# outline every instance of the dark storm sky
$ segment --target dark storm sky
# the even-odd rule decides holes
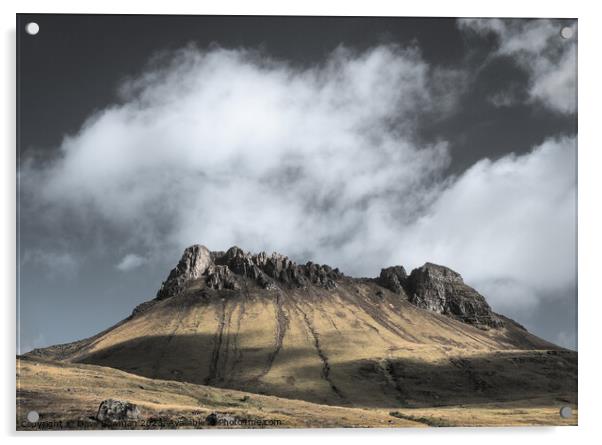
[[[24,14],[17,17],[18,49],[18,135],[20,160],[32,160],[41,165],[60,157],[60,148],[65,136],[77,134],[86,120],[96,112],[125,100],[117,92],[124,80],[141,75],[153,55],[175,51],[191,43],[207,49],[213,44],[230,49],[258,49],[275,59],[285,61],[301,70],[321,63],[340,45],[362,52],[379,45],[394,44],[418,47],[423,61],[431,67],[462,70],[465,81],[452,113],[431,115],[418,121],[412,137],[424,144],[447,141],[451,161],[444,175],[460,175],[482,158],[498,159],[510,153],[523,154],[550,138],[577,135],[576,112],[559,112],[540,101],[529,100],[529,86],[535,76],[510,53],[489,57],[501,44],[495,34],[472,35],[459,27],[456,19],[438,18],[267,17],[59,15]],[[48,252],[48,238],[67,237],[84,229],[65,219],[61,230],[52,233],[30,219],[33,215],[22,209],[20,231],[21,277],[20,282],[21,351],[89,336],[127,316],[135,305],[153,297],[157,288],[177,259],[177,255],[150,261],[126,274],[116,270],[110,244],[99,238],[72,249],[81,252],[96,249],[100,242],[108,251],[80,267],[73,264],[72,256],[45,256],[60,265],[63,260],[66,272],[57,274],[46,271],[42,261],[23,261],[32,253]],[[576,284],[570,283],[568,287],[549,291],[563,294],[562,298],[543,299],[534,306],[508,314],[545,338],[559,342],[559,332],[568,337],[567,346],[576,347]],[[491,97],[500,91],[512,91],[512,100],[502,107],[492,103]],[[25,35],[24,25],[32,20],[41,25],[38,36]],[[574,25],[574,21],[556,20],[554,26]],[[22,196],[21,207],[28,208],[27,197]],[[87,224],[104,224],[98,218]]]

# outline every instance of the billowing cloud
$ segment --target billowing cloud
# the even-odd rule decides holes
[[[442,82],[453,78],[423,62],[417,49],[382,46],[360,53],[339,47],[323,64],[301,69],[251,51],[215,49],[203,51],[188,47],[171,58],[160,59],[141,76],[130,80],[122,88],[123,103],[95,113],[77,134],[64,139],[59,160],[40,168],[26,165],[20,177],[26,202],[34,204],[31,210],[45,219],[45,231],[52,226],[70,236],[63,223],[89,228],[81,236],[94,240],[101,228],[109,232],[120,249],[149,251],[164,255],[166,249],[200,242],[218,250],[237,243],[248,249],[278,250],[298,258],[312,257],[339,264],[355,274],[372,268],[401,225],[432,198],[432,183],[449,161],[445,142],[419,146],[414,137],[417,118],[439,111],[439,103],[450,104],[450,88],[442,89]]]
[[[130,254],[125,255],[121,260],[116,266],[118,270],[125,272],[135,269],[143,265],[147,262],[146,258],[132,253],[128,253]]]
[[[542,19],[535,20],[489,19],[462,19],[458,21],[460,29],[484,36],[492,34],[498,38],[498,49],[487,57],[506,56],[510,57],[530,75],[529,96],[532,101],[537,101],[552,110],[562,113],[575,113],[577,105],[577,34],[576,22],[569,27],[573,30],[571,38],[565,39],[560,36],[561,26],[558,21]],[[496,98],[504,97],[503,106],[507,105],[508,94],[501,92]]]
[[[516,308],[531,309],[543,300],[575,297],[576,273],[576,186],[576,142],[574,138],[550,139],[523,156],[508,155],[494,162],[486,159],[477,163],[444,189],[425,214],[406,228],[402,236],[399,258],[404,258],[412,264],[422,264],[426,259],[448,265],[463,273],[465,279],[484,293],[495,307],[502,311]]]
[[[117,267],[123,270],[139,266],[143,259],[129,252],[143,252],[147,260],[174,258],[188,245],[200,242],[215,250],[236,244],[248,250],[280,251],[300,261],[312,260],[329,263],[352,275],[375,276],[384,265],[401,264],[413,267],[429,261],[442,263],[462,272],[467,282],[483,292],[498,310],[510,307],[533,308],[547,299],[572,297],[570,290],[575,280],[575,139],[550,139],[527,154],[481,161],[457,177],[446,177],[449,155],[445,141],[425,145],[415,136],[418,121],[438,113],[453,112],[456,75],[430,67],[415,49],[384,45],[360,53],[340,48],[319,65],[296,67],[252,51],[188,48],[171,57],[157,59],[143,74],[123,84],[121,103],[95,113],[76,134],[65,139],[59,158],[48,164],[25,163],[21,172],[22,214],[52,239],[76,237],[70,244],[96,251],[98,245],[123,258]]]

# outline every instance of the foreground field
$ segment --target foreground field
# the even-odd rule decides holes
[[[112,398],[126,400],[139,406],[141,412],[140,421],[113,425],[117,429],[158,428],[274,428],[383,427],[554,425],[574,425],[578,422],[575,401],[559,396],[493,404],[476,404],[430,408],[405,409],[353,408],[332,406],[187,383],[146,378],[102,366],[63,363],[31,358],[18,358],[17,363],[17,430],[73,429],[96,429],[107,428],[94,419],[101,400]],[[231,420],[227,424],[209,425],[206,419],[212,412]],[[573,408],[573,416],[567,420],[559,417],[559,408],[568,404]],[[38,422],[29,422],[26,415],[35,410],[40,416]]]

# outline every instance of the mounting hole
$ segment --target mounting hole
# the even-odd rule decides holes
[[[573,37],[573,29],[570,27],[563,27],[560,32],[560,36],[565,39],[569,39]]]
[[[30,423],[34,423],[38,422],[39,418],[39,416],[38,412],[34,411],[30,411],[27,415],[27,419]]]
[[[561,417],[566,419],[572,417],[572,408],[569,406],[562,406],[560,410],[560,415]]]
[[[40,29],[38,24],[35,22],[29,22],[25,27],[25,31],[30,35],[34,35],[38,34],[39,30]]]

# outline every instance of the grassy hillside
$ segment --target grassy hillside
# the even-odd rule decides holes
[[[23,430],[34,429],[96,429],[105,427],[93,419],[101,401],[110,398],[124,399],[137,404],[141,410],[140,422],[118,425],[114,428],[220,428],[225,426],[208,426],[205,421],[209,413],[227,414],[238,421],[229,428],[369,427],[485,426],[518,425],[572,425],[577,423],[577,413],[570,419],[560,419],[558,409],[567,402],[549,397],[509,403],[489,403],[435,408],[399,409],[394,411],[374,408],[368,409],[336,407],[186,383],[145,378],[109,368],[91,365],[73,364],[21,357],[17,362],[17,428]],[[40,414],[39,422],[31,423],[26,420],[27,413],[33,409]]]
[[[532,335],[510,321],[501,328],[482,329],[414,306],[374,283],[348,279],[333,290],[311,287],[304,289],[266,290],[251,286],[241,291],[208,289],[194,284],[183,294],[150,304],[146,309],[112,329],[86,341],[34,351],[31,356],[112,367],[145,377],[235,389],[332,405],[391,409],[492,401],[508,401],[558,394],[576,393],[576,354],[554,346]]]

